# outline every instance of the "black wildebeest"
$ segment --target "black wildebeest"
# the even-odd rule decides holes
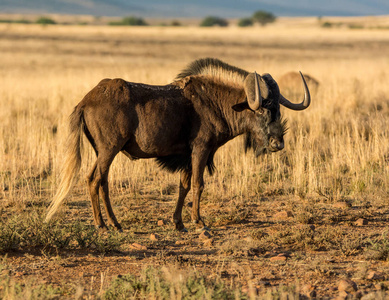
[[[277,84],[269,74],[260,75],[242,70],[215,59],[208,58],[195,61],[179,74],[173,83],[163,86],[156,86],[130,82],[119,79],[105,79],[92,89],[76,107],[70,117],[70,134],[68,140],[66,159],[61,181],[58,191],[49,209],[46,220],[50,219],[68,194],[81,164],[81,143],[83,132],[95,151],[97,158],[87,178],[95,224],[98,228],[106,228],[100,209],[99,195],[107,213],[108,224],[121,229],[110,204],[108,186],[108,172],[114,158],[120,151],[131,159],[156,158],[159,165],[170,171],[180,171],[179,197],[173,217],[177,230],[185,230],[181,215],[185,197],[193,185],[193,202],[191,218],[199,226],[206,227],[200,216],[200,198],[204,187],[203,174],[206,166],[211,174],[214,167],[213,158],[217,149],[233,138],[247,133],[246,147],[253,146],[275,152],[283,149],[284,145],[285,122],[281,119],[280,104],[293,110],[304,110],[311,104],[309,90],[303,76],[301,76],[305,92],[304,100],[296,105],[282,96]]]

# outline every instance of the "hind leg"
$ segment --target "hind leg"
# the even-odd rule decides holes
[[[110,166],[114,158],[118,152],[116,149],[111,151],[101,151],[99,155],[100,161],[99,159],[98,165],[100,173],[101,178],[99,188],[99,194],[101,198],[106,212],[108,225],[114,226],[117,230],[122,230],[121,226],[118,222],[114,213],[110,202],[109,193],[108,177]]]
[[[89,190],[90,195],[93,214],[95,226],[100,229],[107,229],[107,227],[104,222],[103,220],[99,202],[99,193],[98,195],[99,189],[99,179],[97,178],[98,170],[98,161],[96,161],[90,173],[87,178],[87,183]]]
[[[117,151],[100,151],[96,162],[94,167],[92,171],[88,177],[88,182],[90,193],[93,211],[94,216],[95,224],[98,228],[107,228],[103,220],[100,207],[99,200],[99,192],[102,199],[104,207],[106,211],[109,225],[112,225],[120,231],[121,227],[116,218],[113,212],[109,197],[108,180],[108,175],[110,166],[113,160],[117,153]]]
[[[110,225],[114,227],[121,232],[122,228],[121,226],[118,222],[114,214],[110,201],[109,197],[108,176],[108,169],[104,174],[100,187],[100,195],[103,200],[103,204],[106,212],[107,214],[107,219],[108,225]]]

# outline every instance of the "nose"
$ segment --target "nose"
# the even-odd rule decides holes
[[[283,141],[279,141],[273,138],[270,139],[270,144],[271,148],[272,148],[277,151],[282,150],[284,148],[284,144]]]
[[[278,142],[276,146],[276,147],[278,150],[282,150],[284,147],[284,143],[282,142]]]

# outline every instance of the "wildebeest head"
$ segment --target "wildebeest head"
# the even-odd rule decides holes
[[[253,111],[248,116],[246,125],[248,130],[246,135],[245,144],[245,150],[253,148],[257,156],[267,151],[274,152],[284,149],[284,136],[287,130],[286,124],[286,120],[281,118],[280,108],[280,104],[293,110],[301,110],[307,108],[310,103],[310,97],[308,88],[301,73],[301,77],[304,83],[305,95],[304,100],[299,104],[293,104],[282,95],[277,84],[270,74],[264,74],[261,76],[255,72],[248,74],[244,82],[244,88],[247,96],[246,101],[234,105],[233,109],[238,112],[246,110]]]
[[[267,151],[274,152],[284,149],[284,136],[287,130],[286,124],[286,120],[281,118],[280,109],[280,105],[293,110],[302,110],[307,108],[310,103],[310,94],[307,85],[303,76],[300,71],[301,77],[304,85],[305,95],[304,99],[301,103],[295,104],[286,99],[280,92],[279,86],[269,73],[261,76],[255,73],[250,73],[244,70],[230,65],[217,59],[211,58],[204,58],[192,62],[187,68],[177,75],[176,79],[181,79],[187,76],[194,75],[206,75],[220,79],[227,78],[227,81],[232,80],[236,83],[243,84],[246,96],[245,100],[231,107],[236,111],[242,114],[245,110],[247,118],[242,118],[245,126],[245,150],[253,148],[256,154],[259,155]]]

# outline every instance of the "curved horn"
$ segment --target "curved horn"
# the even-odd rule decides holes
[[[309,90],[303,75],[300,70],[300,74],[304,85],[304,100],[300,103],[296,104],[291,102],[284,97],[280,94],[280,96],[279,103],[284,106],[292,110],[303,110],[307,108],[310,104],[311,99]]]
[[[256,72],[250,74],[246,77],[245,82],[244,84],[247,97],[248,104],[250,108],[251,109],[255,111],[262,107],[262,99],[258,75]],[[253,84],[254,86],[254,92],[253,89]]]

